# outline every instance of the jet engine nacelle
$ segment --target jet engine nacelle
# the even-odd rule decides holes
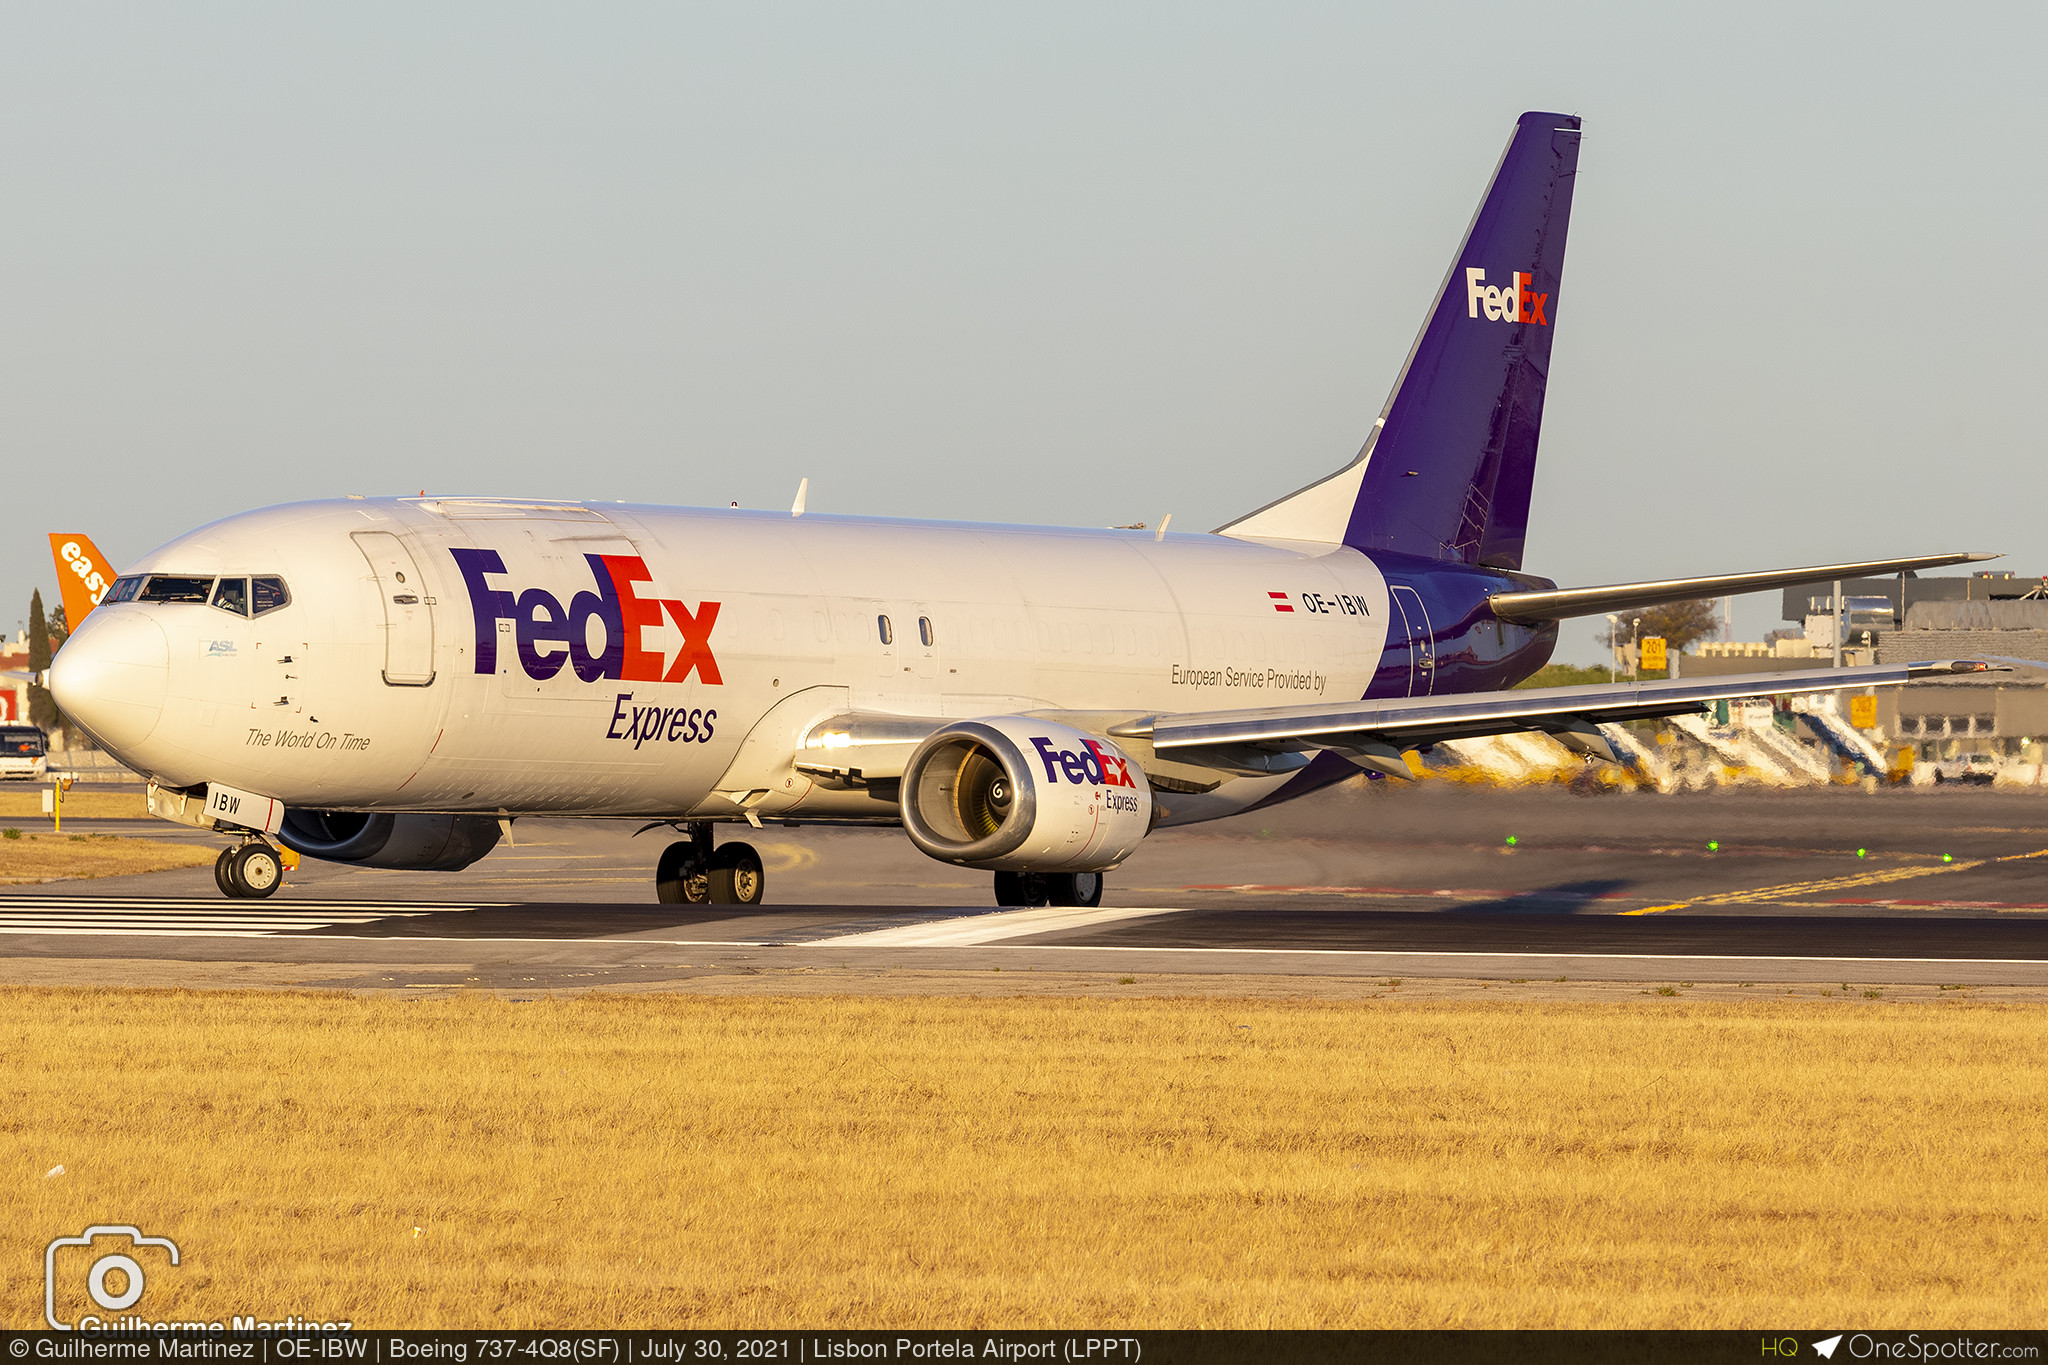
[[[1102,871],[1119,865],[1148,833],[1154,820],[1154,798],[1144,773],[1113,744],[1061,724],[1018,716],[1000,716],[948,724],[921,742],[904,767],[899,800],[904,829],[920,851],[940,861],[985,870],[1044,873]]]
[[[438,814],[371,814],[287,808],[278,837],[285,846],[305,856],[376,868],[458,872],[493,850],[500,837],[500,825],[491,817]]]

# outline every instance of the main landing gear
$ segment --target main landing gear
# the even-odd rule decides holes
[[[686,828],[691,838],[671,844],[659,858],[656,876],[658,900],[662,903],[760,905],[766,888],[761,857],[751,845],[734,841],[713,848],[711,822],[692,822]]]
[[[1105,878],[1100,872],[1056,874],[998,872],[993,875],[997,905],[1004,906],[1096,907],[1101,903]]]
[[[218,888],[229,898],[263,898],[274,894],[283,881],[283,863],[276,850],[264,840],[252,838],[237,846],[223,851],[216,860],[215,875]]]

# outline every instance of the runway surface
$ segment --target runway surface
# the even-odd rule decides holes
[[[1555,791],[1360,786],[1273,811],[1155,836],[1113,879],[1106,905],[1093,910],[995,910],[985,876],[930,863],[895,833],[818,829],[741,831],[768,857],[771,904],[757,908],[654,905],[649,870],[664,840],[593,822],[520,822],[519,840],[464,874],[407,874],[311,864],[270,901],[230,903],[213,891],[209,869],[0,890],[0,980],[69,979],[52,964],[103,964],[107,980],[233,979],[372,989],[552,989],[659,984],[763,973],[1094,973],[1130,977],[1298,977],[1305,990],[1338,978],[2048,986],[2048,793],[1836,791],[1582,798]]]

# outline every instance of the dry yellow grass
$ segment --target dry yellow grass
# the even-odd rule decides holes
[[[63,796],[63,814],[65,819],[148,819],[146,799],[142,792],[96,791],[75,788]],[[43,819],[42,794],[49,787],[46,782],[24,790],[0,791],[0,819]]]
[[[39,834],[22,831],[15,837],[0,837],[0,884],[23,884],[63,878],[91,878],[125,875],[210,864],[218,857],[219,848],[178,842],[82,833]]]
[[[299,1312],[377,1325],[1795,1326],[2043,1326],[2048,1010],[2031,1006],[1822,1002],[1560,1005],[598,996],[538,1002],[13,989],[0,993],[0,1221],[12,1246],[0,1263],[0,1310],[14,1326],[39,1321],[43,1241],[94,1222],[129,1222],[179,1241],[187,1260],[151,1280],[150,1317]]]

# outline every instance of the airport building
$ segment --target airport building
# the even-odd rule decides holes
[[[1940,764],[1954,765],[1970,754],[1990,755],[2003,769],[2029,769],[2036,780],[2048,745],[2048,578],[2024,578],[2005,572],[1960,576],[1845,580],[1841,585],[1841,661],[1844,665],[1985,657],[2043,660],[2042,672],[2003,672],[1976,678],[1934,679],[1877,691],[1873,725],[1856,727],[1880,750],[1911,746],[1916,778],[1926,780]],[[1769,642],[1708,643],[1682,661],[1685,676],[1809,670],[1824,674],[1835,662],[1836,611],[1831,589],[1815,594],[1810,586],[1785,590],[1782,617],[1801,634]],[[1779,725],[1816,731],[1843,717],[1848,701],[1831,692],[1819,691],[1781,700]],[[1792,717],[1812,715],[1803,725]]]
[[[28,683],[26,673],[29,666],[29,648],[26,630],[18,632],[17,640],[7,641],[0,637],[0,723],[25,723],[29,715]]]

